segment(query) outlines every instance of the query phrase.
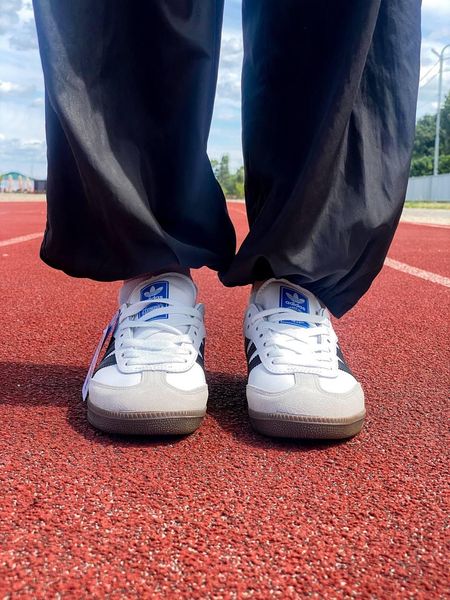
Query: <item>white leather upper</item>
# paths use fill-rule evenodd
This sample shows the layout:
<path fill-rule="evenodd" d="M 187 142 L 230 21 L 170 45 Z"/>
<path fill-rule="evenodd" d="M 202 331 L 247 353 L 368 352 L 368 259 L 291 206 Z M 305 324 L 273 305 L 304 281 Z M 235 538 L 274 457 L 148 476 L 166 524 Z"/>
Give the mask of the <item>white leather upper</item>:
<path fill-rule="evenodd" d="M 186 276 L 176 273 L 170 273 L 151 278 L 142 278 L 134 281 L 132 287 L 128 283 L 126 298 L 121 294 L 125 301 L 120 310 L 118 325 L 114 334 L 115 342 L 114 355 L 117 364 L 99 368 L 90 381 L 111 388 L 131 388 L 142 383 L 144 373 L 148 371 L 160 372 L 164 374 L 163 380 L 157 381 L 166 381 L 168 385 L 181 391 L 190 391 L 204 387 L 206 383 L 202 366 L 196 362 L 205 334 L 203 305 L 195 303 L 197 291 L 192 281 Z"/>

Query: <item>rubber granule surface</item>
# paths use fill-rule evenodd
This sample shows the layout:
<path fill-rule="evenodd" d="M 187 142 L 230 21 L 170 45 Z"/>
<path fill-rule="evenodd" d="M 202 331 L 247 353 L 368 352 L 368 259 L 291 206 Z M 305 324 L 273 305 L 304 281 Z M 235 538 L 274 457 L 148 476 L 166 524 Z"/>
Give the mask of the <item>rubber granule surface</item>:
<path fill-rule="evenodd" d="M 220 286 L 214 273 L 203 269 L 195 274 L 207 312 L 206 364 L 210 389 L 208 415 L 198 432 L 182 439 L 131 439 L 99 433 L 88 424 L 79 389 L 99 334 L 115 308 L 118 285 L 71 279 L 38 262 L 39 240 L 10 246 L 0 260 L 2 301 L 0 359 L 1 410 L 0 499 L 0 598 L 445 598 L 448 594 L 445 526 L 448 513 L 445 494 L 448 478 L 446 401 L 449 378 L 448 333 L 444 317 L 449 305 L 449 292 L 445 287 L 385 268 L 366 297 L 336 325 L 343 350 L 366 391 L 368 417 L 361 435 L 343 443 L 305 443 L 267 439 L 251 431 L 245 403 L 245 364 L 241 334 L 241 320 L 249 289 L 227 289 Z M 231 211 L 241 234 L 246 230 L 242 207 Z"/>

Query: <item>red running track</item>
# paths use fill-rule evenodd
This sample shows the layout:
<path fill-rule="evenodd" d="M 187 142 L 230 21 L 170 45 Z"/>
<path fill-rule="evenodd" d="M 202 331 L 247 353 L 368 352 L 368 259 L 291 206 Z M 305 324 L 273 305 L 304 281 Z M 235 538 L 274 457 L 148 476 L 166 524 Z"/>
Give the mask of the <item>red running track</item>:
<path fill-rule="evenodd" d="M 210 393 L 208 416 L 198 433 L 183 439 L 136 440 L 104 435 L 87 425 L 80 390 L 86 367 L 100 331 L 114 309 L 117 285 L 70 279 L 38 262 L 39 239 L 0 248 L 1 330 L 0 359 L 1 419 L 0 490 L 0 598 L 302 598 L 444 598 L 448 593 L 445 564 L 447 450 L 444 414 L 449 375 L 448 337 L 445 316 L 449 306 L 449 288 L 386 267 L 364 299 L 336 325 L 350 363 L 362 381 L 367 394 L 368 420 L 361 435 L 344 443 L 302 443 L 267 439 L 251 431 L 246 413 L 244 363 L 240 330 L 248 289 L 222 289 L 213 273 L 203 269 L 195 274 L 207 307 L 207 364 Z M 401 225 L 391 257 L 445 275 L 443 253 L 433 228 L 433 261 L 405 252 L 412 235 L 424 245 L 431 228 Z M 43 227 L 42 204 L 25 214 L 10 205 L 0 204 L 0 240 L 34 231 L 35 226 Z M 245 230 L 244 207 L 233 204 L 230 209 L 241 235 Z"/>

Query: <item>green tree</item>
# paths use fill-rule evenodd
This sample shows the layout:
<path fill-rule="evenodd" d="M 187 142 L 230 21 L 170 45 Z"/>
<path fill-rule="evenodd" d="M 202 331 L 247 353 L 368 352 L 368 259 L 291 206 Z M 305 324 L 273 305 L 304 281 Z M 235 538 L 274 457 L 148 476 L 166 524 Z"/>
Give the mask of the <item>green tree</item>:
<path fill-rule="evenodd" d="M 244 188 L 244 167 L 242 166 L 236 171 L 235 176 L 235 178 L 234 195 L 238 197 L 239 198 L 244 198 L 245 193 Z"/>
<path fill-rule="evenodd" d="M 220 161 L 216 161 L 214 172 L 217 179 L 221 185 L 225 194 L 229 194 L 229 189 L 232 183 L 231 178 L 229 167 L 229 155 L 226 154 L 221 157 Z"/>
<path fill-rule="evenodd" d="M 416 132 L 413 149 L 411 168 L 411 175 L 416 176 L 429 175 L 433 173 L 434 150 L 436 123 L 436 115 L 425 115 L 416 122 Z M 439 173 L 446 173 L 450 172 L 450 164 L 447 158 L 450 154 L 450 92 L 445 99 L 441 111 L 440 144 Z"/>
<path fill-rule="evenodd" d="M 439 173 L 442 174 L 446 173 L 450 173 L 450 154 L 446 154 L 448 155 L 442 155 L 440 156 L 439 165 Z"/>
<path fill-rule="evenodd" d="M 240 198 L 244 198 L 244 169 L 241 165 L 235 173 L 230 173 L 229 159 L 229 155 L 225 154 L 221 158 L 220 160 L 214 159 L 211 160 L 211 164 L 215 175 L 223 190 L 224 194 L 228 197 L 232 196 Z"/>
<path fill-rule="evenodd" d="M 410 176 L 421 176 L 428 175 L 432 174 L 433 170 L 433 158 L 429 156 L 423 156 L 412 160 L 411 167 Z"/>
<path fill-rule="evenodd" d="M 436 122 L 436 115 L 425 115 L 419 119 L 416 124 L 416 130 L 412 156 L 413 160 L 420 159 L 425 156 L 429 156 L 432 157 L 434 152 L 434 146 Z"/>
<path fill-rule="evenodd" d="M 440 148 L 441 158 L 446 155 L 450 155 L 450 91 L 446 97 L 441 111 L 440 138 Z"/>

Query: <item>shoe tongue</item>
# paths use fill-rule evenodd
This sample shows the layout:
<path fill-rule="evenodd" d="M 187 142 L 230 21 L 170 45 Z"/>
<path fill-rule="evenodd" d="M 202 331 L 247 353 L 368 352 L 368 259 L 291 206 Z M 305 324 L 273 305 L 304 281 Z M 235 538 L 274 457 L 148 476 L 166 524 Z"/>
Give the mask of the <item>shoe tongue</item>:
<path fill-rule="evenodd" d="M 156 309 L 166 306 L 164 300 L 169 299 L 182 305 L 191 307 L 195 306 L 197 293 L 196 287 L 190 278 L 178 273 L 170 273 L 150 278 L 140 279 L 127 281 L 121 289 L 119 301 L 123 303 L 125 302 L 129 304 L 142 301 L 147 301 L 150 303 L 135 316 L 138 318 L 148 314 L 148 320 L 152 320 L 151 312 Z M 154 318 L 157 319 L 165 319 L 168 315 L 161 315 Z"/>
<path fill-rule="evenodd" d="M 265 310 L 278 307 L 292 310 L 299 313 L 299 317 L 303 314 L 318 314 L 322 307 L 319 301 L 312 293 L 299 286 L 293 284 L 286 280 L 278 280 L 272 279 L 265 282 L 256 293 L 254 297 L 254 302 L 259 305 Z M 279 322 L 298 327 L 308 327 L 311 325 L 299 319 L 280 320 Z"/>

